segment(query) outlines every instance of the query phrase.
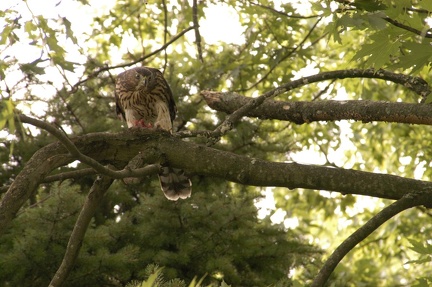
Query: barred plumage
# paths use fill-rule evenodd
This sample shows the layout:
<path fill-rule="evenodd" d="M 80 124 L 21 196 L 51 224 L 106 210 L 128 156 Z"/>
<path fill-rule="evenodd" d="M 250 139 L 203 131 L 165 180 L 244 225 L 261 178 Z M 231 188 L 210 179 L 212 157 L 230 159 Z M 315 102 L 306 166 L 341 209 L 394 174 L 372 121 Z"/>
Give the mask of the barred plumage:
<path fill-rule="evenodd" d="M 138 67 L 126 71 L 118 75 L 116 83 L 116 91 L 115 95 L 116 101 L 116 110 L 119 117 L 127 122 L 128 127 L 158 128 L 172 132 L 172 124 L 176 114 L 176 108 L 170 87 L 159 70 L 147 67 Z M 161 187 L 166 197 L 171 200 L 183 199 L 189 197 L 191 193 L 191 183 L 189 179 L 182 170 L 168 167 L 163 167 L 159 176 Z"/>

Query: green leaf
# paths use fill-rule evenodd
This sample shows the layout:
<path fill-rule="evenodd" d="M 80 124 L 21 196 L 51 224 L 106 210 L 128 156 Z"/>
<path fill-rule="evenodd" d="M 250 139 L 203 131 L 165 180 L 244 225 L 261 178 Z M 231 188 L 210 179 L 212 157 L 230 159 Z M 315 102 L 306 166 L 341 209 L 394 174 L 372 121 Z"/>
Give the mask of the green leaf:
<path fill-rule="evenodd" d="M 416 284 L 411 286 L 415 287 L 429 287 L 432 282 L 432 280 L 430 278 L 426 277 L 421 277 L 423 278 L 419 278 L 415 279 L 418 281 L 415 283 Z"/>
<path fill-rule="evenodd" d="M 71 39 L 74 44 L 77 44 L 77 39 L 74 35 L 73 30 L 71 28 L 71 23 L 65 16 L 64 18 L 63 16 L 62 21 L 65 27 L 66 31 L 66 36 Z"/>
<path fill-rule="evenodd" d="M 429 263 L 431 262 L 431 258 L 421 258 L 423 259 L 413 260 L 408 261 L 404 264 L 420 264 Z"/>
<path fill-rule="evenodd" d="M 352 60 L 358 60 L 364 57 L 369 57 L 364 64 L 368 67 L 373 67 L 377 69 L 382 67 L 389 62 L 391 56 L 398 55 L 401 43 L 398 39 L 393 37 L 389 39 L 389 33 L 388 29 L 385 29 L 376 33 L 370 37 L 372 43 L 367 44 L 363 45 L 361 49 L 353 56 Z"/>
<path fill-rule="evenodd" d="M 14 27 L 13 25 L 6 25 L 3 29 L 2 33 L 0 35 L 0 45 L 2 45 L 6 44 L 6 40 L 8 39 L 10 34 L 11 34 Z"/>
<path fill-rule="evenodd" d="M 374 11 L 381 10 L 385 9 L 386 7 L 381 1 L 375 0 L 357 0 L 355 1 L 354 1 L 353 5 L 362 10 L 370 11 Z"/>
<path fill-rule="evenodd" d="M 196 277 L 197 279 L 196 275 L 188 286 L 189 287 L 197 287 L 201 286 L 201 285 L 203 281 L 207 275 L 208 274 L 204 274 L 198 282 L 196 282 Z"/>
<path fill-rule="evenodd" d="M 38 59 L 30 63 L 22 64 L 20 66 L 21 69 L 24 73 L 29 74 L 45 74 L 45 69 L 36 65 L 41 62 L 43 61 L 40 59 Z"/>
<path fill-rule="evenodd" d="M 417 241 L 413 239 L 408 239 L 408 241 L 413 245 L 409 248 L 416 252 L 423 255 L 430 255 L 431 253 L 431 252 L 430 248 L 426 247 L 424 243 L 419 241 Z"/>
<path fill-rule="evenodd" d="M 426 103 L 431 103 L 432 101 L 432 94 L 429 94 L 426 99 L 425 102 Z"/>
<path fill-rule="evenodd" d="M 400 57 L 400 62 L 392 66 L 399 68 L 408 69 L 413 68 L 412 73 L 416 72 L 420 70 L 424 67 L 430 64 L 432 57 L 431 48 L 430 43 L 425 43 L 407 42 L 403 44 L 403 48 L 409 50 L 405 54 Z"/>
<path fill-rule="evenodd" d="M 154 285 L 159 277 L 161 272 L 162 272 L 163 268 L 163 267 L 159 268 L 158 268 L 154 273 L 149 276 L 147 280 L 146 280 L 141 283 L 141 287 L 152 287 L 156 286 Z"/>
<path fill-rule="evenodd" d="M 336 22 L 332 22 L 327 25 L 324 31 L 324 34 L 327 33 L 329 34 L 329 39 L 333 38 L 333 40 L 337 43 L 342 44 L 342 40 L 340 36 L 340 32 L 338 28 L 339 26 L 337 20 Z"/>
<path fill-rule="evenodd" d="M 9 131 L 10 133 L 14 133 L 16 128 L 15 123 L 14 116 L 15 110 L 15 106 L 12 100 L 10 99 L 9 99 L 2 102 L 0 102 L 0 130 L 4 128 L 7 124 L 8 125 Z M 14 142 L 12 141 L 9 152 L 9 155 L 12 155 L 14 147 Z"/>
<path fill-rule="evenodd" d="M 1 101 L 0 110 L 0 130 L 4 128 L 6 125 L 6 123 L 9 123 L 9 127 L 13 127 L 14 129 L 14 123 L 11 124 L 10 122 L 13 122 L 14 113 L 14 109 L 15 107 L 13 102 L 9 99 L 2 102 Z"/>
<path fill-rule="evenodd" d="M 34 24 L 32 20 L 28 20 L 30 21 L 26 21 L 24 25 L 24 30 L 30 35 L 33 33 L 30 33 L 37 30 L 37 26 Z"/>
<path fill-rule="evenodd" d="M 426 0 L 420 0 L 419 2 L 418 0 L 418 5 L 422 8 L 429 11 L 432 11 L 432 1 Z"/>

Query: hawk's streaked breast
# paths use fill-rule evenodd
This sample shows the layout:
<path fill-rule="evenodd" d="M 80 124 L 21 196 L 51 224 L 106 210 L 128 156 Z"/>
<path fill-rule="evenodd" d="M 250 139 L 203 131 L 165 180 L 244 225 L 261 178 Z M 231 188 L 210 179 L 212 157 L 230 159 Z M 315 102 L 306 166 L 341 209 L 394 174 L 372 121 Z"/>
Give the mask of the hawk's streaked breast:
<path fill-rule="evenodd" d="M 128 127 L 158 128 L 172 132 L 172 124 L 176 114 L 176 108 L 170 87 L 159 70 L 147 67 L 138 67 L 126 71 L 118 75 L 115 93 L 117 114 L 127 122 Z M 181 169 L 162 166 L 159 176 L 161 187 L 166 197 L 171 200 L 184 199 L 191 195 L 191 183 L 189 179 Z"/>

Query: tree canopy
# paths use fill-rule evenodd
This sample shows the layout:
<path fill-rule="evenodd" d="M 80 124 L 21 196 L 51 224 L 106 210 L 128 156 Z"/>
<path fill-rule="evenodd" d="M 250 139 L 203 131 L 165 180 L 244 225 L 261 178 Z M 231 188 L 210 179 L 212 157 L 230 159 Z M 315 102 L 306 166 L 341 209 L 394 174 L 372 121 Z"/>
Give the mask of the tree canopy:
<path fill-rule="evenodd" d="M 150 281 L 159 286 L 427 286 L 432 283 L 430 210 L 432 193 L 429 141 L 432 119 L 430 66 L 432 59 L 432 1 L 361 0 L 305 1 L 172 1 L 112 0 L 102 4 L 84 0 L 48 1 L 41 6 L 37 1 L 27 0 L 16 3 L 0 3 L 0 140 L 0 286 L 153 286 Z M 128 129 L 115 115 L 114 93 L 116 75 L 135 66 L 150 66 L 162 71 L 172 90 L 178 111 L 173 134 L 151 129 Z M 172 202 L 163 196 L 156 178 L 161 164 L 183 169 L 192 177 L 193 189 L 191 198 Z"/>

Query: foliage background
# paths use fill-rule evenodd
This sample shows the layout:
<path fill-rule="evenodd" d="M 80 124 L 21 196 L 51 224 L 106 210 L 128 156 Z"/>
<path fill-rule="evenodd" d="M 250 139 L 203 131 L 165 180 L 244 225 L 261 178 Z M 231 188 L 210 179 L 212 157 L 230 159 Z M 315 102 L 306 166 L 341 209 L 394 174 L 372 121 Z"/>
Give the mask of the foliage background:
<path fill-rule="evenodd" d="M 114 113 L 113 94 L 115 75 L 132 65 L 154 66 L 162 70 L 176 97 L 179 113 L 176 123 L 178 130 L 213 130 L 227 115 L 208 108 L 198 93 L 204 90 L 235 91 L 252 98 L 291 80 L 310 74 L 341 69 L 364 68 L 382 68 L 419 76 L 430 83 L 430 31 L 426 23 L 432 7 L 428 1 L 259 1 L 199 1 L 194 13 L 194 1 L 110 1 L 105 9 L 97 11 L 91 1 L 69 1 L 45 4 L 56 13 L 38 12 L 33 0 L 11 5 L 0 12 L 4 28 L 0 36 L 1 117 L 0 126 L 5 125 L 0 146 L 1 186 L 8 186 L 35 151 L 56 139 L 45 131 L 10 124 L 6 107 L 12 103 L 23 112 L 59 126 L 71 137 L 98 131 L 114 132 L 125 129 Z M 127 188 L 119 181 L 110 188 L 87 233 L 77 264 L 67 282 L 67 286 L 124 285 L 132 280 L 145 280 L 145 266 L 154 263 L 163 266 L 166 278 L 180 278 L 188 282 L 207 273 L 206 284 L 224 281 L 235 286 L 267 286 L 290 277 L 286 284 L 308 285 L 328 254 L 345 238 L 390 201 L 385 200 L 299 189 L 247 187 L 197 175 L 192 178 L 194 186 L 193 197 L 187 201 L 168 203 L 161 195 L 154 177 L 139 186 Z M 430 127 L 380 122 L 369 123 L 349 121 L 317 122 L 301 125 L 282 121 L 245 118 L 214 147 L 220 149 L 272 161 L 294 161 L 393 174 L 430 180 Z M 60 262 L 71 230 L 93 178 L 86 177 L 74 180 L 42 185 L 18 215 L 8 233 L 0 239 L 0 279 L 6 286 L 20 284 L 47 285 Z M 347 256 L 334 273 L 329 286 L 401 286 L 424 282 L 431 276 L 431 264 L 406 263 L 420 257 L 410 249 L 417 243 L 429 244 L 430 236 L 429 211 L 414 208 L 388 222 Z M 422 100 L 413 92 L 389 82 L 367 79 L 344 79 L 312 84 L 279 96 L 276 100 L 309 101 L 348 99 L 417 103 Z M 197 37 L 193 22 L 204 23 L 214 6 L 228 8 L 231 14 L 220 14 L 221 28 L 226 17 L 238 18 L 243 32 L 234 42 L 208 42 L 204 31 Z M 94 16 L 85 31 L 79 31 L 76 18 L 63 11 L 72 8 Z M 258 218 L 255 203 L 260 202 L 262 192 L 275 197 L 275 206 Z M 390 23 L 389 19 L 421 31 L 419 35 Z M 285 214 L 279 225 L 269 220 L 274 213 Z M 58 171 L 74 170 L 79 164 Z M 211 33 L 227 33 L 222 28 Z"/>

